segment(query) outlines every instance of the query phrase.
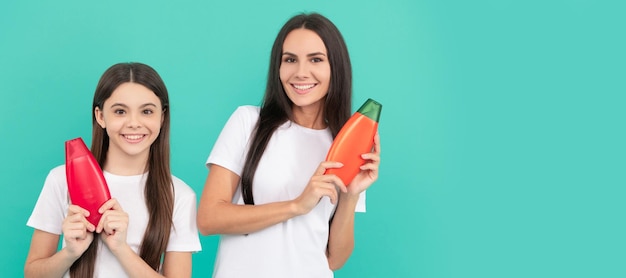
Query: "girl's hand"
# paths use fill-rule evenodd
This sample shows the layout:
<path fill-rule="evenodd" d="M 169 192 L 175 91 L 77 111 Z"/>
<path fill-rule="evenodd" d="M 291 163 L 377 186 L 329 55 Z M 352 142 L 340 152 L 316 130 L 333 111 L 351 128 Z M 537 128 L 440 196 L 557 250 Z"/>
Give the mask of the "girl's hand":
<path fill-rule="evenodd" d="M 371 153 L 362 154 L 361 157 L 367 161 L 364 165 L 360 166 L 361 171 L 359 172 L 348 186 L 347 189 L 347 193 L 352 194 L 359 194 L 364 191 L 372 184 L 377 180 L 380 161 L 380 151 L 381 151 L 379 134 L 377 132 L 374 138 L 374 143 L 373 152 Z"/>
<path fill-rule="evenodd" d="M 101 233 L 101 237 L 104 242 L 109 248 L 114 253 L 122 247 L 127 246 L 127 231 L 129 220 L 128 214 L 123 210 L 118 202 L 114 197 L 106 202 L 99 208 L 99 212 L 103 214 L 96 228 L 96 232 Z"/>
<path fill-rule="evenodd" d="M 94 225 L 87 221 L 86 217 L 88 217 L 90 212 L 76 205 L 70 205 L 68 209 L 67 215 L 63 222 L 62 227 L 63 237 L 66 244 L 65 248 L 69 253 L 72 256 L 76 258 L 80 257 L 90 245 L 94 238 L 93 233 L 95 229 Z"/>
<path fill-rule="evenodd" d="M 337 186 L 341 191 L 346 192 L 346 188 L 340 178 L 335 175 L 324 175 L 326 169 L 333 168 L 339 168 L 343 166 L 341 162 L 323 161 L 319 166 L 314 173 L 306 187 L 299 197 L 294 200 L 297 206 L 297 210 L 299 215 L 305 214 L 312 210 L 319 202 L 322 197 L 326 196 L 330 198 L 331 203 L 336 204 L 338 200 Z"/>

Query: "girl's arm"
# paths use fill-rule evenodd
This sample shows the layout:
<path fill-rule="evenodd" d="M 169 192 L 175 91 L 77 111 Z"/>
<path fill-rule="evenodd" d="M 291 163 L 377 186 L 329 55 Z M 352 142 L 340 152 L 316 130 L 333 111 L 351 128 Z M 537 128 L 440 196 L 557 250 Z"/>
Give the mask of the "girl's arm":
<path fill-rule="evenodd" d="M 192 277 L 192 252 L 166 252 L 165 254 L 162 269 L 163 267 L 163 273 L 165 277 Z"/>
<path fill-rule="evenodd" d="M 35 228 L 31 241 L 29 252 L 26 260 L 24 272 L 26 277 L 61 277 L 68 271 L 71 266 L 82 254 L 89 246 L 93 240 L 93 232 L 95 228 L 92 224 L 87 221 L 85 217 L 89 216 L 89 212 L 75 205 L 71 205 L 68 209 L 68 216 L 64 219 L 62 229 L 66 246 L 57 252 L 60 236 L 56 234 L 46 232 Z"/>
<path fill-rule="evenodd" d="M 126 244 L 124 247 L 117 249 L 113 252 L 116 257 L 123 267 L 129 277 L 183 277 L 187 278 L 191 277 L 192 263 L 192 256 L 190 252 L 166 252 L 164 258 L 162 267 L 163 269 L 163 275 L 159 274 L 153 269 L 138 255 Z"/>
<path fill-rule="evenodd" d="M 139 255 L 135 253 L 127 243 L 128 214 L 122 208 L 116 199 L 112 198 L 104 204 L 99 210 L 103 214 L 99 224 L 96 228 L 96 232 L 100 232 L 103 241 L 111 251 L 120 263 L 129 277 L 135 277 L 139 278 L 150 277 L 191 277 L 191 252 L 166 252 L 163 264 L 163 272 L 164 276 L 158 273 L 147 264 Z"/>
<path fill-rule="evenodd" d="M 330 269 L 336 270 L 342 267 L 351 255 L 354 247 L 354 216 L 360 193 L 367 189 L 378 177 L 378 170 L 380 162 L 380 141 L 379 136 L 377 133 L 374 139 L 374 153 L 362 154 L 362 158 L 370 161 L 361 167 L 361 171 L 353 180 L 349 186 L 347 192 L 340 193 L 338 204 L 330 225 L 329 240 L 327 251 L 327 255 Z"/>
<path fill-rule="evenodd" d="M 322 162 L 302 194 L 294 200 L 258 205 L 238 205 L 231 202 L 238 185 L 240 177 L 231 171 L 218 165 L 211 164 L 200 201 L 197 217 L 197 223 L 200 233 L 204 235 L 219 234 L 248 234 L 285 221 L 296 216 L 305 214 L 315 207 L 321 198 L 325 196 L 330 197 L 332 203 L 336 203 L 338 195 L 334 184 L 341 179 L 333 175 L 323 175 L 326 168 L 333 168 L 340 167 L 341 163 L 333 162 Z M 340 185 L 344 191 L 346 186 Z"/>
<path fill-rule="evenodd" d="M 32 236 L 29 252 L 26 260 L 24 272 L 25 277 L 62 277 L 68 270 L 75 260 L 79 257 L 73 256 L 64 248 L 58 252 L 57 251 L 60 236 L 58 235 L 35 229 Z"/>

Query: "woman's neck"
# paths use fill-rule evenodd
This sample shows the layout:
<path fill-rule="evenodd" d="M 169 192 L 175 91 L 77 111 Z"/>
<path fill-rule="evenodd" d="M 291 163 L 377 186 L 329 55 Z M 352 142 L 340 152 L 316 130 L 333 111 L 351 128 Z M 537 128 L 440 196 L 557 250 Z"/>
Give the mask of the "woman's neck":
<path fill-rule="evenodd" d="M 294 106 L 292 109 L 293 121 L 299 125 L 305 127 L 318 130 L 324 129 L 328 126 L 324 119 L 322 111 L 323 111 L 322 107 L 318 107 L 314 109 L 307 109 L 303 107 Z"/>

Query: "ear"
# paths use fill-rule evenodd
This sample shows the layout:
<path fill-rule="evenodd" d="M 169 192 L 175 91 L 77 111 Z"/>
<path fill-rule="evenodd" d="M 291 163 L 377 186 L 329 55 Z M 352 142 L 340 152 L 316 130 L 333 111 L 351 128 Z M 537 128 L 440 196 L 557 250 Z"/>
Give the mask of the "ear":
<path fill-rule="evenodd" d="M 96 107 L 94 110 L 94 114 L 95 118 L 98 123 L 103 129 L 106 128 L 106 127 L 102 110 L 101 111 L 99 107 Z"/>

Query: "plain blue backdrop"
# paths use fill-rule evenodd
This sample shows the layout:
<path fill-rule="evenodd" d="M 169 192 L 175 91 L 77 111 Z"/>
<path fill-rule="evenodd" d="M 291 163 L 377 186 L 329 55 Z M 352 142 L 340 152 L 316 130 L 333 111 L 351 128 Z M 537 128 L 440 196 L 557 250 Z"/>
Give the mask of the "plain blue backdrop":
<path fill-rule="evenodd" d="M 552 0 L 548 1 L 477 0 L 297 1 L 278 0 L 262 1 L 11 1 L 0 2 L 0 202 L 3 214 L 0 232 L 0 267 L 4 277 L 21 277 L 33 230 L 25 225 L 49 170 L 64 162 L 63 141 L 80 136 L 91 140 L 91 100 L 97 81 L 106 68 L 117 62 L 138 61 L 152 65 L 163 77 L 171 95 L 173 171 L 200 195 L 207 172 L 204 163 L 228 115 L 239 105 L 259 104 L 264 90 L 271 45 L 281 25 L 295 13 L 317 11 L 332 19 L 344 35 L 351 55 L 354 73 L 354 109 L 369 97 L 384 104 L 381 119 L 382 161 L 379 181 L 368 191 L 368 212 L 356 217 L 356 247 L 350 260 L 335 276 L 339 277 L 626 277 L 626 207 L 625 114 L 626 72 L 625 5 L 623 1 Z M 218 236 L 202 237 L 203 251 L 194 255 L 194 277 L 211 277 Z"/>

